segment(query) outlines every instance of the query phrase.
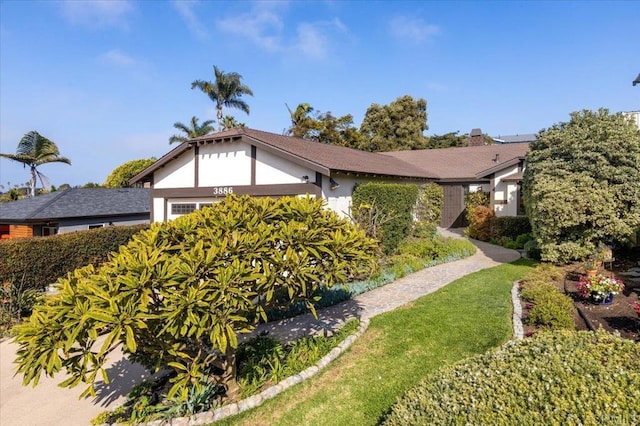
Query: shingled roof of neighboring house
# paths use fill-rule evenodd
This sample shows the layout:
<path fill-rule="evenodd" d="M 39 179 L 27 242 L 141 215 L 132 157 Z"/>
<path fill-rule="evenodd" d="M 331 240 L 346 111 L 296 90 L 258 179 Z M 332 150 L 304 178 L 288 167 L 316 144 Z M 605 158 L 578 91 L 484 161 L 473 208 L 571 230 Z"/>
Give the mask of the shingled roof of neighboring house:
<path fill-rule="evenodd" d="M 437 149 L 413 151 L 397 151 L 384 153 L 384 155 L 402 160 L 407 163 L 427 170 L 439 180 L 469 180 L 473 181 L 483 177 L 497 170 L 518 162 L 525 157 L 529 149 L 529 144 L 525 143 L 500 144 L 466 147 L 456 147 Z"/>
<path fill-rule="evenodd" d="M 412 178 L 433 178 L 432 174 L 428 170 L 379 153 L 374 153 L 338 146 L 325 144 L 287 136 L 246 128 L 234 129 L 196 138 L 184 143 L 161 158 L 155 163 L 131 179 L 132 184 L 143 180 L 156 170 L 178 157 L 184 152 L 191 149 L 197 144 L 220 143 L 242 139 L 257 146 L 309 167 L 313 170 L 328 175 L 332 172 L 340 172 L 369 175 L 394 176 Z"/>
<path fill-rule="evenodd" d="M 0 222 L 27 222 L 70 218 L 93 217 L 121 216 L 150 213 L 150 190 L 143 188 L 119 188 L 115 189 L 99 188 L 73 188 L 50 193 L 34 197 L 0 204 Z"/>
<path fill-rule="evenodd" d="M 537 139 L 537 134 L 518 134 L 516 135 L 501 135 L 492 137 L 498 144 L 521 143 L 526 143 L 535 142 Z"/>

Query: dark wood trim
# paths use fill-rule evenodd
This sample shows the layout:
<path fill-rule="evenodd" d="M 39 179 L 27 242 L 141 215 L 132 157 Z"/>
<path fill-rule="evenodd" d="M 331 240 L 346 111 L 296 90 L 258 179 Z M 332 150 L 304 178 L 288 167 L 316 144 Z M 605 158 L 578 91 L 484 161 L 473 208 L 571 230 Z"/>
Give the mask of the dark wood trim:
<path fill-rule="evenodd" d="M 318 197 L 322 197 L 322 188 L 315 183 L 297 183 L 293 184 L 252 185 L 226 186 L 234 189 L 233 193 L 240 195 L 265 196 L 276 196 L 295 195 L 312 194 Z M 165 198 L 165 218 L 167 207 L 167 198 L 220 198 L 225 197 L 220 195 L 214 195 L 213 189 L 218 187 L 201 187 L 197 188 L 174 188 L 152 189 L 152 198 Z"/>
<path fill-rule="evenodd" d="M 164 201 L 164 211 L 163 222 L 167 222 L 168 220 L 168 202 L 166 198 L 162 201 Z M 152 196 L 154 191 L 155 190 L 152 190 Z M 154 220 L 155 220 L 155 218 L 151 218 Z"/>
<path fill-rule="evenodd" d="M 195 144 L 194 151 L 194 163 L 195 161 L 194 168 L 194 185 L 196 188 L 199 187 L 199 146 Z"/>
<path fill-rule="evenodd" d="M 252 144 L 251 147 L 251 170 L 250 181 L 250 185 L 255 186 L 256 184 L 256 166 L 257 150 L 256 146 Z"/>
<path fill-rule="evenodd" d="M 323 176 L 321 173 L 317 172 L 316 173 L 315 182 L 314 184 L 319 187 L 320 191 L 321 194 L 322 192 L 322 188 Z"/>
<path fill-rule="evenodd" d="M 494 206 L 496 205 L 495 192 L 496 190 L 495 175 L 491 177 L 490 184 L 490 191 L 489 189 L 490 195 L 490 206 L 495 212 Z"/>

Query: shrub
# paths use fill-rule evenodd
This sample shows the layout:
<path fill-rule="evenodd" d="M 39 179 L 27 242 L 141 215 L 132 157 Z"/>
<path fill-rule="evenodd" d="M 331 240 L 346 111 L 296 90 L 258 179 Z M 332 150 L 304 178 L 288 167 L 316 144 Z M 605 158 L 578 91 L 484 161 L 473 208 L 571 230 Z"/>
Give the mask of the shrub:
<path fill-rule="evenodd" d="M 533 301 L 533 305 L 529 312 L 527 319 L 528 323 L 551 329 L 566 329 L 573 330 L 575 327 L 572 314 L 574 310 L 574 305 L 571 298 L 558 292 L 553 287 L 552 291 L 543 291 L 535 295 Z"/>
<path fill-rule="evenodd" d="M 528 217 L 524 216 L 505 216 L 503 217 L 492 217 L 490 225 L 490 234 L 491 238 L 507 237 L 513 240 L 517 240 L 517 237 L 523 234 L 527 234 L 531 232 L 531 226 Z"/>
<path fill-rule="evenodd" d="M 440 223 L 444 202 L 444 191 L 441 185 L 432 182 L 420 186 L 416 204 L 415 215 L 417 221 L 428 224 L 437 225 Z"/>
<path fill-rule="evenodd" d="M 50 284 L 76 269 L 89 264 L 96 266 L 107 261 L 111 252 L 117 251 L 120 246 L 127 243 L 133 235 L 148 227 L 148 225 L 138 225 L 136 226 L 114 226 L 52 236 L 0 241 L 0 282 L 20 282 L 23 289 L 30 289 L 43 290 Z"/>
<path fill-rule="evenodd" d="M 482 206 L 476 206 L 471 208 L 469 216 L 469 225 L 466 232 L 469 237 L 483 241 L 489 241 L 490 237 L 490 226 L 491 220 L 495 215 L 494 211 L 490 207 Z"/>
<path fill-rule="evenodd" d="M 381 226 L 380 244 L 385 254 L 393 253 L 402 239 L 406 238 L 411 232 L 413 221 L 413 211 L 417 201 L 418 193 L 418 187 L 414 185 L 371 183 L 367 183 L 355 187 L 352 198 L 352 210 L 357 211 L 364 206 L 374 206 L 388 219 Z"/>
<path fill-rule="evenodd" d="M 603 424 L 632 425 L 640 423 L 640 373 L 636 363 L 640 356 L 640 344 L 603 332 L 579 332 L 557 331 L 539 334 L 529 339 L 508 342 L 500 348 L 440 370 L 406 393 L 392 409 L 384 424 L 389 425 L 413 425 L 422 424 L 439 425 L 464 424 L 485 425 L 502 424 L 525 425 L 548 424 L 579 424 L 592 425 Z"/>
<path fill-rule="evenodd" d="M 18 372 L 24 374 L 24 382 L 37 384 L 41 372 L 52 375 L 64 368 L 71 375 L 60 386 L 72 387 L 82 382 L 89 386 L 82 395 L 92 394 L 97 374 L 107 375 L 104 365 L 107 355 L 119 345 L 131 360 L 155 371 L 165 369 L 174 372 L 168 396 L 184 401 L 192 390 L 200 393 L 208 382 L 225 385 L 227 398 L 234 398 L 237 394 L 235 353 L 238 343 L 238 334 L 250 331 L 259 319 L 266 319 L 265 310 L 301 299 L 314 313 L 313 295 L 320 286 L 331 287 L 373 269 L 374 260 L 371 254 L 376 244 L 349 222 L 323 206 L 323 201 L 310 198 L 284 197 L 280 199 L 228 196 L 222 202 L 166 223 L 157 223 L 139 234 L 99 269 L 90 266 L 77 270 L 58 282 L 59 292 L 47 305 L 37 305 L 29 321 L 18 327 L 16 341 L 18 345 Z M 96 354 L 90 350 L 101 336 L 105 337 Z"/>
<path fill-rule="evenodd" d="M 538 260 L 542 259 L 541 258 L 541 251 L 536 241 L 537 240 L 529 240 L 531 241 L 527 241 L 524 245 L 524 249 L 526 254 L 528 258 Z"/>

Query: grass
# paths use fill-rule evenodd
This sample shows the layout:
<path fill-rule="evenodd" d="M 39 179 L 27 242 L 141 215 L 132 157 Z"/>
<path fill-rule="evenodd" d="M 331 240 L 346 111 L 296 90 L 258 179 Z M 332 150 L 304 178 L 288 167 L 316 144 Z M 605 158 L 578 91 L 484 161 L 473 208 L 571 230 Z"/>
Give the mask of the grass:
<path fill-rule="evenodd" d="M 366 333 L 342 356 L 319 375 L 293 388 L 255 409 L 222 421 L 215 425 L 248 425 L 263 424 L 286 425 L 314 424 L 331 425 L 373 425 L 378 423 L 398 398 L 428 374 L 442 366 L 485 351 L 506 341 L 512 336 L 510 290 L 513 282 L 526 274 L 536 263 L 532 261 L 520 260 L 511 264 L 502 265 L 468 275 L 400 309 L 375 317 Z"/>

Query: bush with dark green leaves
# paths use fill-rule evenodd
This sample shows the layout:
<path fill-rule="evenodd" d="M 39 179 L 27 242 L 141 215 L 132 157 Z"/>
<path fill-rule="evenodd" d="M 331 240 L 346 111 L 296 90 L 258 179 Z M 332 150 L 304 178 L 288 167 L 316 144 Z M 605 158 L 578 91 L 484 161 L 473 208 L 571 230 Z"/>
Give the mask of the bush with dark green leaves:
<path fill-rule="evenodd" d="M 520 295 L 523 300 L 531 303 L 526 322 L 540 327 L 552 329 L 575 329 L 575 324 L 573 319 L 574 307 L 572 299 L 559 291 L 555 283 L 561 282 L 564 277 L 564 271 L 560 268 L 551 265 L 543 264 L 538 266 L 521 280 L 520 291 Z"/>
<path fill-rule="evenodd" d="M 364 216 L 353 213 L 366 209 L 376 209 L 378 217 L 383 217 L 383 222 L 380 226 L 380 235 L 377 236 L 385 255 L 394 253 L 399 243 L 411 233 L 413 222 L 413 212 L 416 205 L 418 194 L 418 187 L 414 185 L 373 183 L 366 183 L 355 187 L 352 197 L 352 215 L 364 229 L 370 228 L 371 224 L 362 223 L 356 218 Z"/>
<path fill-rule="evenodd" d="M 30 238 L 0 241 L 0 283 L 7 282 L 20 286 L 25 291 L 29 289 L 44 290 L 51 283 L 80 267 L 91 264 L 96 266 L 107 261 L 110 253 L 117 251 L 121 245 L 126 244 L 132 236 L 144 229 L 148 228 L 148 224 L 135 226 L 113 226 L 40 238 Z"/>
<path fill-rule="evenodd" d="M 407 392 L 393 408 L 383 424 L 392 426 L 399 425 L 607 425 L 630 426 L 640 424 L 640 371 L 638 364 L 640 357 L 640 344 L 602 331 L 595 332 L 554 331 L 539 334 L 529 339 L 509 342 L 500 348 L 442 369 L 426 378 L 424 382 Z"/>
<path fill-rule="evenodd" d="M 434 182 L 419 186 L 415 215 L 418 223 L 424 223 L 438 226 L 440 222 L 444 204 L 444 191 L 442 186 Z"/>
<path fill-rule="evenodd" d="M 265 310 L 302 300 L 314 314 L 313 295 L 318 288 L 343 284 L 354 277 L 370 273 L 375 266 L 374 251 L 377 244 L 349 222 L 324 207 L 323 201 L 310 198 L 286 197 L 278 199 L 229 196 L 221 202 L 166 223 L 156 223 L 140 233 L 100 268 L 88 266 L 77 270 L 58 282 L 59 292 L 44 305 L 37 305 L 29 320 L 16 328 L 18 374 L 24 374 L 24 384 L 37 383 L 42 373 L 51 376 L 63 369 L 70 375 L 60 386 L 72 387 L 84 382 L 88 387 L 82 395 L 94 394 L 94 385 L 98 376 L 106 376 L 105 362 L 110 352 L 121 346 L 127 357 L 153 371 L 164 369 L 175 372 L 167 397 L 185 401 L 191 392 L 201 392 L 207 384 L 218 383 L 226 388 L 226 398 L 233 399 L 238 395 L 235 357 L 239 333 L 250 332 L 259 320 L 266 320 Z"/>
<path fill-rule="evenodd" d="M 531 226 L 528 217 L 524 216 L 498 216 L 492 218 L 490 224 L 490 237 L 493 238 L 498 239 L 502 237 L 507 237 L 515 241 L 520 235 L 526 234 L 531 232 Z"/>

